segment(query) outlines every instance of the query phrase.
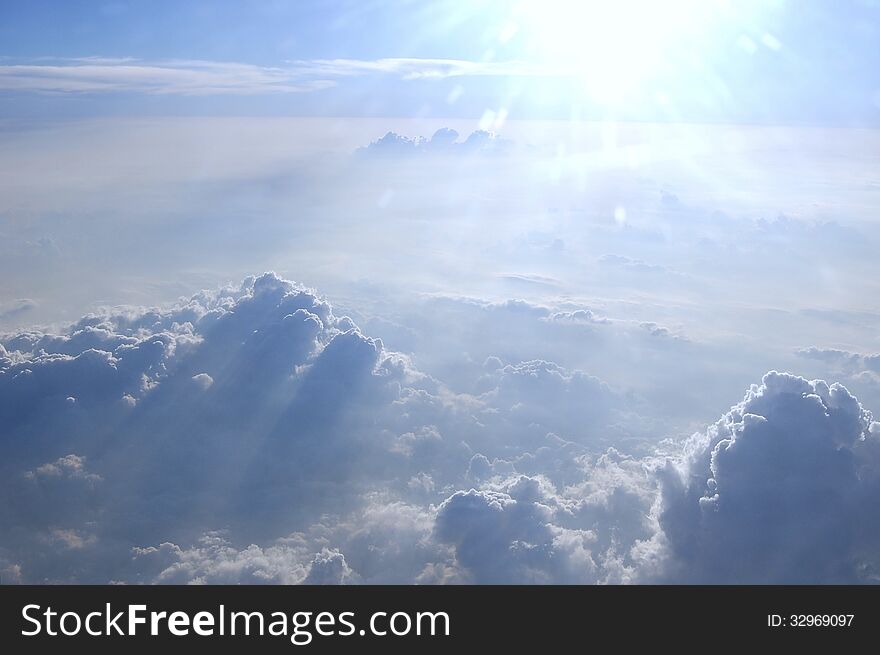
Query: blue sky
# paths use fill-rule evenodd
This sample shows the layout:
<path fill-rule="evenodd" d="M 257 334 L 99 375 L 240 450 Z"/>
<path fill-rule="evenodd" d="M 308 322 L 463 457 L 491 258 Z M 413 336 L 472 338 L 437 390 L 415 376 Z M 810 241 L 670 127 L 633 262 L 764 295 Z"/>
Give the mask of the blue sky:
<path fill-rule="evenodd" d="M 478 117 L 487 108 L 505 108 L 511 118 L 675 120 L 790 124 L 876 125 L 880 114 L 878 3 L 868 0 L 831 3 L 819 0 L 756 2 L 749 0 L 697 3 L 686 0 L 665 4 L 625 2 L 614 12 L 601 4 L 557 2 L 351 2 L 117 2 L 113 3 L 59 2 L 5 3 L 0 36 L 4 64 L 77 66 L 84 57 L 102 58 L 101 66 L 129 64 L 190 69 L 197 61 L 251 66 L 235 91 L 229 88 L 220 96 L 125 88 L 120 70 L 115 90 L 98 93 L 33 86 L 31 93 L 16 92 L 6 77 L 0 87 L 0 114 L 6 117 L 94 115 L 281 115 Z M 299 93 L 263 88 L 244 89 L 264 69 L 293 74 Z M 485 64 L 476 74 L 437 75 L 439 59 Z M 406 66 L 368 67 L 389 57 L 411 60 Z M 350 60 L 329 70 L 312 65 L 316 60 Z M 621 84 L 610 100 L 602 87 L 610 78 Z M 434 77 L 412 79 L 414 70 Z M 599 83 L 591 71 L 602 71 Z"/>

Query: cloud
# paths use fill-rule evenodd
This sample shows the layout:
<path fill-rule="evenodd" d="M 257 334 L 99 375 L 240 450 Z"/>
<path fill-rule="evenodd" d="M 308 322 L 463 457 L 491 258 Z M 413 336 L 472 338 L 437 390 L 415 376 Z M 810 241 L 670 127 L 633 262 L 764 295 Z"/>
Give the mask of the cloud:
<path fill-rule="evenodd" d="M 581 325 L 586 325 L 598 323 L 601 324 L 610 323 L 610 320 L 604 317 L 598 316 L 591 310 L 587 309 L 578 309 L 571 311 L 565 311 L 555 312 L 543 320 L 564 324 Z"/>
<path fill-rule="evenodd" d="M 467 581 L 477 583 L 547 583 L 578 584 L 596 582 L 600 572 L 592 551 L 597 535 L 588 529 L 559 526 L 559 515 L 572 512 L 574 505 L 569 505 L 546 480 L 539 477 L 520 476 L 510 479 L 495 489 L 460 491 L 447 498 L 439 507 L 434 529 L 438 541 L 453 544 L 455 551 L 455 562 L 463 571 Z"/>
<path fill-rule="evenodd" d="M 330 77 L 357 76 L 379 73 L 396 75 L 406 80 L 425 79 L 442 79 L 467 76 L 492 77 L 499 76 L 507 77 L 540 76 L 551 74 L 550 69 L 523 61 L 474 61 L 447 59 L 415 58 L 384 58 L 375 60 L 338 59 L 298 60 L 290 62 L 294 69 L 316 75 Z"/>
<path fill-rule="evenodd" d="M 243 552 L 238 540 L 248 539 L 266 549 L 272 540 L 313 527 L 324 516 L 364 515 L 363 500 L 368 493 L 389 488 L 428 503 L 464 473 L 472 453 L 462 440 L 470 432 L 476 443 L 485 438 L 471 412 L 486 403 L 445 393 L 433 379 L 415 370 L 405 356 L 387 351 L 381 341 L 363 335 L 349 318 L 334 315 L 328 303 L 313 293 L 269 273 L 217 291 L 198 294 L 167 309 L 134 308 L 108 311 L 84 317 L 59 334 L 31 331 L 5 336 L 0 354 L 0 418 L 4 426 L 2 480 L 6 502 L 0 504 L 3 521 L 17 527 L 0 540 L 0 553 L 21 563 L 27 580 L 73 580 L 142 579 L 144 560 L 130 561 L 128 550 L 176 543 L 172 559 L 152 575 L 157 581 L 178 580 L 182 567 L 193 580 L 214 575 L 193 561 Z M 198 539 L 219 529 L 227 530 L 228 546 L 195 546 Z M 318 558 L 323 578 L 344 569 L 334 557 Z M 330 543 L 316 541 L 303 558 L 303 570 Z M 57 535 L 81 535 L 81 546 L 71 550 Z M 244 577 L 247 571 L 246 553 L 234 555 L 235 565 Z M 345 559 L 368 571 L 363 558 L 346 551 Z M 365 528 L 360 524 L 338 538 L 344 542 Z M 420 573 L 426 561 L 414 563 L 410 581 Z M 361 547 L 375 553 L 375 542 Z"/>
<path fill-rule="evenodd" d="M 457 391 L 362 330 L 315 292 L 269 273 L 158 308 L 116 308 L 87 315 L 58 333 L 30 330 L 4 336 L 0 350 L 0 498 L 0 567 L 7 579 L 25 582 L 348 583 L 866 582 L 877 579 L 878 526 L 872 506 L 880 487 L 880 426 L 843 386 L 771 372 L 713 426 L 683 442 L 648 437 L 638 398 L 583 371 L 543 359 L 512 360 L 500 350 L 477 361 L 468 391 Z M 591 329 L 596 316 L 581 309 L 553 309 L 523 301 L 473 302 L 462 316 L 489 316 L 494 330 L 517 319 L 550 329 Z M 448 317 L 439 311 L 429 316 L 449 327 Z"/>
<path fill-rule="evenodd" d="M 614 411 L 624 401 L 606 383 L 581 371 L 570 371 L 552 362 L 534 360 L 515 364 L 509 364 L 487 373 L 483 383 L 492 388 L 481 396 L 496 411 L 483 420 L 499 420 L 505 423 L 505 429 L 498 432 L 511 434 L 532 432 L 535 438 L 543 438 L 549 431 L 571 439 L 582 440 L 590 436 L 596 436 L 607 424 Z"/>
<path fill-rule="evenodd" d="M 612 254 L 607 254 L 600 257 L 598 261 L 600 265 L 612 267 L 620 267 L 629 271 L 640 273 L 667 273 L 666 267 L 650 264 L 638 259 L 634 259 L 624 256 Z"/>
<path fill-rule="evenodd" d="M 677 465 L 669 462 L 661 472 L 663 487 L 660 523 L 673 559 L 666 578 L 677 581 L 739 583 L 845 583 L 877 581 L 880 528 L 873 516 L 880 481 L 878 432 L 871 416 L 843 386 L 771 372 L 707 432 L 695 437 L 685 446 L 685 458 Z"/>
<path fill-rule="evenodd" d="M 245 63 L 196 60 L 173 60 L 149 61 L 132 58 L 85 57 L 64 59 L 41 59 L 25 62 L 0 65 L 0 90 L 56 94 L 61 93 L 89 93 L 132 92 L 165 95 L 203 96 L 208 95 L 246 95 L 311 92 L 335 86 L 337 78 L 373 75 L 392 75 L 405 80 L 428 79 L 443 79 L 466 76 L 539 76 L 551 74 L 547 69 L 523 62 L 479 62 L 445 59 L 389 58 L 373 60 L 336 59 L 299 60 L 289 62 L 282 66 L 261 66 Z"/>
<path fill-rule="evenodd" d="M 644 330 L 653 337 L 658 338 L 666 338 L 684 340 L 688 340 L 684 336 L 675 334 L 668 328 L 651 321 L 640 322 L 638 327 Z"/>
<path fill-rule="evenodd" d="M 261 546 L 252 544 L 236 547 L 228 535 L 221 532 L 209 532 L 199 537 L 193 545 L 184 548 L 170 542 L 133 549 L 137 579 L 147 582 L 164 583 L 344 584 L 361 583 L 413 583 L 435 559 L 445 560 L 444 549 L 430 542 L 431 510 L 389 500 L 386 495 L 366 495 L 364 505 L 356 514 L 335 517 L 311 525 L 301 531 L 286 535 Z"/>
<path fill-rule="evenodd" d="M 685 333 L 682 325 L 612 317 L 607 299 L 552 297 L 542 294 L 529 299 L 487 300 L 482 298 L 429 295 L 394 316 L 394 330 L 378 320 L 369 322 L 370 330 L 383 338 L 390 347 L 412 353 L 419 368 L 458 392 L 479 395 L 492 388 L 483 368 L 487 358 L 495 357 L 505 364 L 517 365 L 524 362 L 543 361 L 572 372 L 577 371 L 611 382 L 616 394 L 627 399 L 607 409 L 620 409 L 631 414 L 626 421 L 606 417 L 617 427 L 588 423 L 578 428 L 581 437 L 605 433 L 609 439 L 635 437 L 654 439 L 659 433 L 692 432 L 699 424 L 677 425 L 673 411 L 689 417 L 701 403 L 729 404 L 731 388 L 721 389 L 716 397 L 696 399 L 672 392 L 672 387 L 689 388 L 692 395 L 714 392 L 711 385 L 691 385 L 691 371 L 683 367 L 671 367 L 671 362 L 686 358 L 699 363 L 697 352 L 705 352 L 703 344 Z M 572 405 L 561 403 L 556 424 L 562 424 L 577 411 Z M 662 307 L 646 306 L 645 317 L 666 313 Z M 719 387 L 731 384 L 721 376 L 713 383 Z M 635 414 L 650 418 L 655 424 L 649 427 Z M 517 422 L 511 429 L 520 433 L 525 427 Z M 572 438 L 571 430 L 565 427 L 564 436 Z M 673 383 L 670 376 L 680 378 Z"/>
<path fill-rule="evenodd" d="M 93 483 L 101 481 L 101 477 L 92 473 L 88 473 L 86 469 L 86 458 L 74 454 L 70 454 L 56 460 L 56 461 L 43 464 L 32 471 L 28 471 L 25 475 L 28 479 L 38 479 L 55 478 L 78 479 Z"/>
<path fill-rule="evenodd" d="M 560 286 L 559 281 L 551 277 L 538 275 L 511 273 L 507 273 L 497 276 L 502 280 L 509 283 L 513 286 L 535 287 L 552 288 Z"/>
<path fill-rule="evenodd" d="M 303 580 L 303 584 L 331 585 L 348 584 L 356 581 L 357 577 L 345 561 L 344 555 L 337 550 L 330 550 L 326 548 L 314 556 L 307 577 Z"/>
<path fill-rule="evenodd" d="M 176 61 L 148 62 L 137 60 L 110 60 L 98 58 L 88 59 L 62 60 L 56 63 L 25 63 L 0 65 L 0 90 L 48 93 L 90 93 L 131 92 L 164 95 L 202 96 L 207 95 L 244 95 L 309 92 L 324 89 L 334 85 L 333 81 L 317 79 L 302 79 L 300 71 L 238 63 L 202 61 Z"/>
<path fill-rule="evenodd" d="M 0 303 L 0 320 L 5 320 L 18 318 L 32 310 L 38 305 L 34 300 L 24 298 L 5 303 Z"/>
<path fill-rule="evenodd" d="M 797 355 L 804 358 L 824 362 L 847 374 L 857 374 L 861 372 L 866 372 L 880 373 L 880 354 L 867 354 L 855 353 L 844 350 L 811 346 L 796 351 Z"/>
<path fill-rule="evenodd" d="M 475 453 L 482 453 L 500 475 L 537 468 L 550 480 L 564 481 L 573 467 L 548 455 L 548 449 L 568 453 L 573 446 L 545 438 L 550 430 L 584 439 L 583 423 L 598 431 L 615 399 L 614 392 L 596 378 L 540 360 L 481 368 L 481 394 L 456 394 L 359 329 L 315 293 L 268 273 L 232 287 L 198 294 L 167 309 L 126 308 L 87 315 L 59 334 L 31 330 L 5 336 L 0 361 L 0 417 L 5 427 L 3 474 L 5 497 L 18 501 L 0 506 L 3 520 L 18 527 L 0 540 L 0 552 L 30 580 L 276 581 L 413 581 L 423 575 L 471 575 L 456 565 L 447 542 L 430 540 L 435 508 L 464 484 Z M 526 303 L 512 301 L 492 306 L 494 312 L 547 316 Z M 305 543 L 292 550 L 290 535 L 304 535 Z"/>
<path fill-rule="evenodd" d="M 394 132 L 388 132 L 384 136 L 357 150 L 357 154 L 373 156 L 397 156 L 469 154 L 494 155 L 503 154 L 512 150 L 514 143 L 486 130 L 473 131 L 465 140 L 460 141 L 458 132 L 450 128 L 439 128 L 431 138 L 402 136 Z"/>
<path fill-rule="evenodd" d="M 278 544 L 263 548 L 253 544 L 241 550 L 235 549 L 220 533 L 210 533 L 200 538 L 198 544 L 188 549 L 182 549 L 175 544 L 166 542 L 158 546 L 133 548 L 133 556 L 144 572 L 157 571 L 151 582 L 177 584 L 292 584 L 301 583 L 309 574 L 308 553 L 296 544 Z"/>
<path fill-rule="evenodd" d="M 353 455 L 369 446 L 363 434 L 345 441 L 332 436 L 358 422 L 357 412 L 396 399 L 407 372 L 384 351 L 380 342 L 362 336 L 348 319 L 333 316 L 327 302 L 271 274 L 246 280 L 242 286 L 199 295 L 169 310 L 140 310 L 86 316 L 63 334 L 22 333 L 6 338 L 0 360 L 0 416 L 4 426 L 5 479 L 27 502 L 2 507 L 9 521 L 26 521 L 25 514 L 41 515 L 27 505 L 52 502 L 19 482 L 15 467 L 42 458 L 28 468 L 31 484 L 54 478 L 71 478 L 87 461 L 98 469 L 89 480 L 101 480 L 102 491 L 95 499 L 107 520 L 95 525 L 86 505 L 52 518 L 72 522 L 51 529 L 80 529 L 76 522 L 98 528 L 100 546 L 112 539 L 134 540 L 125 517 L 132 509 L 140 513 L 144 536 L 165 532 L 166 540 L 186 531 L 186 507 L 156 501 L 180 495 L 205 504 L 200 530 L 207 530 L 215 518 L 225 524 L 260 523 L 260 512 L 243 511 L 250 501 L 263 508 L 263 519 L 295 499 L 306 501 L 305 488 L 316 498 L 348 475 L 356 460 L 337 456 L 341 449 Z M 76 446 L 76 455 L 63 454 L 46 465 L 46 454 Z M 345 497 L 325 496 L 336 504 L 357 498 L 356 482 Z M 305 514 L 320 513 L 320 508 L 304 503 Z"/>
<path fill-rule="evenodd" d="M 212 386 L 214 381 L 212 377 L 206 373 L 200 373 L 192 376 L 192 380 L 204 389 L 207 390 Z"/>

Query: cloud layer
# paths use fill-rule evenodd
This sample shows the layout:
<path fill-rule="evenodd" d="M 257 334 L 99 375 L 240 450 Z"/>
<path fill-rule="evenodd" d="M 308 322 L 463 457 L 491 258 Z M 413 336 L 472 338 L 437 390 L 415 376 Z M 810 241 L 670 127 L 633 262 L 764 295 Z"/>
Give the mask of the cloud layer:
<path fill-rule="evenodd" d="M 203 292 L 165 309 L 129 308 L 88 315 L 58 334 L 32 330 L 7 335 L 0 340 L 0 421 L 3 437 L 0 561 L 5 581 L 42 582 L 344 583 L 865 582 L 876 580 L 879 527 L 872 508 L 880 477 L 877 423 L 844 387 L 773 372 L 715 424 L 684 442 L 663 442 L 636 456 L 608 446 L 604 438 L 640 421 L 632 396 L 587 373 L 541 359 L 511 361 L 500 351 L 475 368 L 468 392 L 455 391 L 360 329 L 314 292 L 269 273 L 217 291 Z M 534 319 L 604 325 L 593 313 L 554 314 L 544 308 Z M 535 313 L 534 307 L 513 303 L 480 310 Z"/>

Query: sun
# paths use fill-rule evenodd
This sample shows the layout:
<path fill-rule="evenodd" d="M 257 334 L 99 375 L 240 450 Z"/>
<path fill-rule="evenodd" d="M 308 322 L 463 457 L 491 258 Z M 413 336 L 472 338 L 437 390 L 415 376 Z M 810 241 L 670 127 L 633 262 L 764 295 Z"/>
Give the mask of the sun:
<path fill-rule="evenodd" d="M 526 54 L 559 75 L 569 77 L 582 87 L 582 91 L 595 100 L 608 104 L 622 101 L 630 92 L 677 67 L 685 65 L 699 65 L 699 50 L 694 45 L 703 41 L 712 25 L 730 11 L 730 3 L 719 0 L 523 0 L 514 6 L 509 17 L 521 31 L 523 48 Z"/>

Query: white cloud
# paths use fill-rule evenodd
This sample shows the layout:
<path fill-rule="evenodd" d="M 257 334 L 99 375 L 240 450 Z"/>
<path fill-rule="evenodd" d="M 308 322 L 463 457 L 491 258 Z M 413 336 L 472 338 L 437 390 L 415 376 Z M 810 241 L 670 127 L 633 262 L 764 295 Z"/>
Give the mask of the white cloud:
<path fill-rule="evenodd" d="M 191 379 L 202 388 L 205 390 L 209 389 L 213 384 L 214 381 L 212 377 L 206 373 L 197 373 L 199 374 L 193 375 Z"/>
<path fill-rule="evenodd" d="M 69 454 L 54 461 L 39 466 L 32 471 L 28 471 L 25 475 L 28 479 L 49 478 L 58 478 L 81 479 L 91 483 L 100 482 L 101 476 L 87 472 L 86 465 L 86 458 L 73 454 Z"/>
<path fill-rule="evenodd" d="M 829 364 L 838 370 L 850 374 L 861 372 L 869 372 L 880 373 L 880 354 L 862 354 L 834 348 L 820 348 L 813 346 L 797 350 L 797 355 L 804 358 L 821 361 Z"/>
<path fill-rule="evenodd" d="M 597 567 L 590 550 L 596 536 L 589 530 L 560 527 L 554 523 L 557 513 L 565 510 L 551 485 L 542 479 L 522 476 L 507 482 L 498 490 L 458 491 L 440 504 L 435 525 L 435 534 L 438 541 L 454 545 L 456 562 L 473 583 L 586 583 L 596 581 Z"/>
<path fill-rule="evenodd" d="M 326 548 L 314 556 L 307 577 L 303 580 L 303 584 L 314 584 L 331 585 L 348 584 L 356 581 L 358 577 L 346 563 L 344 555 L 337 550 L 330 550 Z"/>
<path fill-rule="evenodd" d="M 514 148 L 514 142 L 486 130 L 473 131 L 465 140 L 460 140 L 458 131 L 450 128 L 439 128 L 430 138 L 402 136 L 394 132 L 388 132 L 384 136 L 357 150 L 359 155 L 380 156 L 448 155 L 456 154 L 487 155 L 499 155 L 511 152 Z"/>
<path fill-rule="evenodd" d="M 719 421 L 704 434 L 694 437 L 685 447 L 685 457 L 677 464 L 669 462 L 661 474 L 664 483 L 660 522 L 671 551 L 672 565 L 666 572 L 666 578 L 679 581 L 742 583 L 866 582 L 878 579 L 880 535 L 873 508 L 880 485 L 880 443 L 872 430 L 872 416 L 843 386 L 771 372 Z"/>
<path fill-rule="evenodd" d="M 93 57 L 55 60 L 41 60 L 0 65 L 0 90 L 48 93 L 89 93 L 132 92 L 165 95 L 203 96 L 208 95 L 245 95 L 312 92 L 335 86 L 335 78 L 382 74 L 395 76 L 405 80 L 424 79 L 441 79 L 466 76 L 538 76 L 552 74 L 549 70 L 524 62 L 481 62 L 445 59 L 389 58 L 372 60 L 336 59 L 300 60 L 292 61 L 283 66 L 260 66 L 246 63 L 191 60 L 148 61 L 129 58 L 110 58 Z"/>
<path fill-rule="evenodd" d="M 240 550 L 235 549 L 221 534 L 212 533 L 202 536 L 193 548 L 183 549 L 174 544 L 168 543 L 144 548 L 136 547 L 133 551 L 134 558 L 143 571 L 157 571 L 156 576 L 149 581 L 160 583 L 179 584 L 299 584 L 309 575 L 308 552 L 295 543 L 274 545 L 263 548 L 253 544 Z"/>
<path fill-rule="evenodd" d="M 368 335 L 316 293 L 267 273 L 238 285 L 201 293 L 166 308 L 108 310 L 86 316 L 58 334 L 34 330 L 3 336 L 0 354 L 0 418 L 4 427 L 0 465 L 0 519 L 9 529 L 0 534 L 0 566 L 10 580 L 34 581 L 219 583 L 670 582 L 870 581 L 876 578 L 879 529 L 871 508 L 880 488 L 880 428 L 844 387 L 771 372 L 715 425 L 684 442 L 628 441 L 620 435 L 644 434 L 638 399 L 582 371 L 542 359 L 514 360 L 494 355 L 476 359 L 468 392 L 456 391 Z M 612 329 L 582 309 L 545 307 L 521 301 L 456 303 L 478 330 L 525 321 L 549 330 Z M 438 310 L 431 317 L 449 327 L 449 316 Z"/>
<path fill-rule="evenodd" d="M 362 75 L 374 73 L 394 74 L 407 80 L 418 79 L 441 79 L 466 76 L 544 76 L 553 73 L 549 68 L 523 61 L 473 61 L 449 59 L 413 58 L 383 58 L 375 60 L 338 59 L 300 60 L 290 62 L 294 69 L 316 75 L 329 77 Z"/>
<path fill-rule="evenodd" d="M 57 63 L 0 64 L 0 89 L 8 91 L 23 91 L 47 93 L 87 93 L 132 92 L 166 95 L 250 95 L 257 94 L 310 92 L 333 86 L 333 81 L 317 79 L 301 79 L 300 72 L 274 67 L 265 67 L 247 64 L 203 61 L 180 61 L 146 62 L 135 60 L 63 60 Z"/>

